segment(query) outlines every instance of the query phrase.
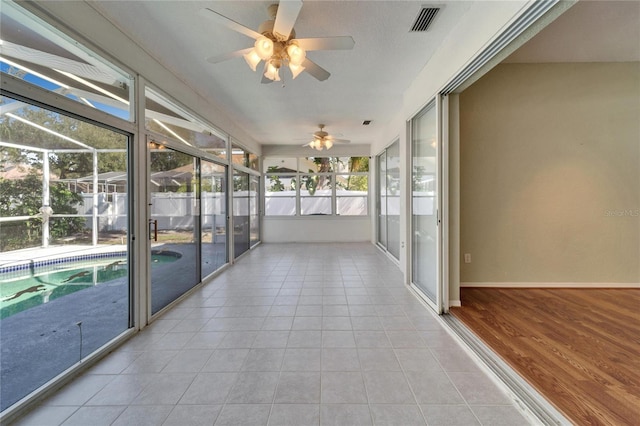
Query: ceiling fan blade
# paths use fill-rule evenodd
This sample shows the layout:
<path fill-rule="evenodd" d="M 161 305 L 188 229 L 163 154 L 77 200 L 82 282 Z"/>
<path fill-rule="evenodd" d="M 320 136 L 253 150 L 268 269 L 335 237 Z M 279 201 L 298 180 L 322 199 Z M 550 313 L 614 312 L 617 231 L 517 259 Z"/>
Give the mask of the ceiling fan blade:
<path fill-rule="evenodd" d="M 349 143 L 352 141 L 345 139 L 333 138 L 329 137 L 327 138 L 333 142 L 342 143 Z"/>
<path fill-rule="evenodd" d="M 355 42 L 351 36 L 337 36 L 335 37 L 308 38 L 296 39 L 300 47 L 307 51 L 320 50 L 348 50 L 353 49 Z"/>
<path fill-rule="evenodd" d="M 302 6 L 302 0 L 281 0 L 278 5 L 278 9 L 273 29 L 273 33 L 281 36 L 285 41 L 289 36 L 297 19 L 299 13 Z"/>
<path fill-rule="evenodd" d="M 252 38 L 257 39 L 262 36 L 261 34 L 218 13 L 209 8 L 204 8 L 199 11 L 200 15 L 228 28 Z"/>
<path fill-rule="evenodd" d="M 331 74 L 323 68 L 313 62 L 307 58 L 302 65 L 305 69 L 305 71 L 311 75 L 319 81 L 323 81 L 329 78 Z"/>
<path fill-rule="evenodd" d="M 239 57 L 245 54 L 250 52 L 253 48 L 246 48 L 248 49 L 244 49 L 223 54 L 214 56 L 209 58 L 207 58 L 207 62 L 214 64 L 215 64 L 234 58 Z"/>
<path fill-rule="evenodd" d="M 262 76 L 261 83 L 264 84 L 268 84 L 273 83 L 273 80 L 272 80 L 268 78 L 263 74 Z"/>

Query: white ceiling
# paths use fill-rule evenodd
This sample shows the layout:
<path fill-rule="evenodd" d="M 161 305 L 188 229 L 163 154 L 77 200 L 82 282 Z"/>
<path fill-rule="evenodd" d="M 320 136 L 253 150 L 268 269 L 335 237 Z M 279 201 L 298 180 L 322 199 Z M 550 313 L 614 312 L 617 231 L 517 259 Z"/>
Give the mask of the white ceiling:
<path fill-rule="evenodd" d="M 241 57 L 217 64 L 206 63 L 206 58 L 253 46 L 253 39 L 222 26 L 215 25 L 198 12 L 208 7 L 252 29 L 268 18 L 267 7 L 275 1 L 117 1 L 101 0 L 90 3 L 150 54 L 203 96 L 222 106 L 231 118 L 259 143 L 271 145 L 299 144 L 323 123 L 330 134 L 350 140 L 355 144 L 368 144 L 401 108 L 403 93 L 471 5 L 472 1 L 448 1 L 433 3 L 422 1 L 347 1 L 305 0 L 295 27 L 298 38 L 350 35 L 355 41 L 355 49 L 348 51 L 312 51 L 307 56 L 333 74 L 323 83 L 304 73 L 293 81 L 287 71 L 284 83 L 260 84 L 261 74 L 252 72 Z M 593 1 L 581 0 L 508 58 L 506 62 L 640 61 L 640 1 Z M 443 7 L 428 32 L 412 34 L 409 30 L 421 8 L 435 5 Z M 371 126 L 362 126 L 363 120 L 372 120 Z"/>
<path fill-rule="evenodd" d="M 472 3 L 467 1 L 437 2 L 443 6 L 427 33 L 408 32 L 425 1 L 313 1 L 305 0 L 294 29 L 298 38 L 351 35 L 355 41 L 355 49 L 347 51 L 312 51 L 307 56 L 332 74 L 328 80 L 321 82 L 304 73 L 293 81 L 286 70 L 284 83 L 260 84 L 261 74 L 253 72 L 241 57 L 217 64 L 207 63 L 205 58 L 253 46 L 253 39 L 222 26 L 216 26 L 198 13 L 202 8 L 208 7 L 256 31 L 259 24 L 268 18 L 267 7 L 274 1 L 99 1 L 92 4 L 132 39 L 202 95 L 222 105 L 231 117 L 261 144 L 297 144 L 317 129 L 317 124 L 324 123 L 328 132 L 358 144 L 368 144 L 390 118 L 401 109 L 403 93 Z M 370 126 L 362 126 L 363 120 L 373 120 Z"/>

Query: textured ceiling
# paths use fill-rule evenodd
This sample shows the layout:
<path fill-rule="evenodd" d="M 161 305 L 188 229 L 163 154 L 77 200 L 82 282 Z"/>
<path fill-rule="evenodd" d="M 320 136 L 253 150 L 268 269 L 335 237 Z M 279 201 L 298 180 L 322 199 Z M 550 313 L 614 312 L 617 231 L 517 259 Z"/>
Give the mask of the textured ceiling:
<path fill-rule="evenodd" d="M 332 74 L 328 80 L 321 82 L 304 73 L 293 81 L 286 70 L 284 83 L 260 84 L 261 74 L 253 72 L 241 57 L 217 64 L 207 63 L 205 58 L 253 46 L 253 39 L 216 24 L 199 14 L 201 8 L 208 7 L 254 30 L 268 17 L 267 8 L 273 1 L 99 1 L 91 4 L 132 39 L 202 95 L 222 105 L 232 118 L 261 144 L 297 144 L 317 129 L 317 124 L 324 123 L 329 134 L 339 134 L 357 144 L 369 143 L 371 139 L 402 106 L 402 94 L 470 6 L 471 2 L 439 2 L 443 7 L 428 32 L 410 34 L 409 29 L 425 2 L 419 1 L 305 1 L 295 26 L 297 38 L 351 35 L 355 42 L 354 50 L 347 51 L 312 51 L 307 56 Z M 369 127 L 362 126 L 363 120 L 373 120 Z"/>
<path fill-rule="evenodd" d="M 433 3 L 418 1 L 305 1 L 295 26 L 298 38 L 351 35 L 356 43 L 354 49 L 349 51 L 312 51 L 307 56 L 332 74 L 328 80 L 320 82 L 304 72 L 294 81 L 286 71 L 283 83 L 260 84 L 261 74 L 252 72 L 241 57 L 217 64 L 206 63 L 206 58 L 253 46 L 253 39 L 215 24 L 198 13 L 208 7 L 252 29 L 268 18 L 267 7 L 274 1 L 96 1 L 91 4 L 145 50 L 203 96 L 222 106 L 231 118 L 259 143 L 271 145 L 299 144 L 324 122 L 329 133 L 350 140 L 355 144 L 368 144 L 401 108 L 403 93 L 471 5 L 471 1 L 448 1 Z M 506 62 L 613 61 L 640 60 L 640 1 L 588 1 L 582 0 L 575 5 L 508 58 Z M 412 34 L 409 29 L 422 7 L 435 5 L 443 7 L 428 32 Z M 362 120 L 373 120 L 370 126 L 362 126 Z"/>

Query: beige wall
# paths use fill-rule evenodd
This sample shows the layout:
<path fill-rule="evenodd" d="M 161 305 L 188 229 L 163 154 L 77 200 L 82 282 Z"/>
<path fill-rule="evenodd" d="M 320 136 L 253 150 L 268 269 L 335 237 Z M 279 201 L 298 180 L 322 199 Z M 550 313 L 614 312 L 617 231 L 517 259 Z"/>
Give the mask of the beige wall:
<path fill-rule="evenodd" d="M 461 263 L 461 283 L 472 283 L 640 283 L 640 63 L 501 64 L 460 95 L 461 211 L 461 254 L 470 253 L 473 261 L 469 264 Z"/>

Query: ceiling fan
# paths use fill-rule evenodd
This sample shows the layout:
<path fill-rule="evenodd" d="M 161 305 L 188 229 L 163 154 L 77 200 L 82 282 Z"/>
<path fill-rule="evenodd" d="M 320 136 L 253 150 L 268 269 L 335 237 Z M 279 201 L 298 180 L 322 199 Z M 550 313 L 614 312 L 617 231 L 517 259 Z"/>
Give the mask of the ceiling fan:
<path fill-rule="evenodd" d="M 254 39 L 255 43 L 252 47 L 208 58 L 207 61 L 214 64 L 237 57 L 242 55 L 254 72 L 261 61 L 265 61 L 262 83 L 269 83 L 280 80 L 279 70 L 285 65 L 289 68 L 294 79 L 304 70 L 319 81 L 323 81 L 330 77 L 330 73 L 306 57 L 306 52 L 317 50 L 351 50 L 355 43 L 351 36 L 343 36 L 312 38 L 295 38 L 296 34 L 293 28 L 302 7 L 302 0 L 282 0 L 277 4 L 272 4 L 268 9 L 270 19 L 263 22 L 256 31 L 236 22 L 231 19 L 220 14 L 209 8 L 205 8 L 200 11 L 201 15 L 217 23 Z"/>
<path fill-rule="evenodd" d="M 319 124 L 320 130 L 313 133 L 313 140 L 302 146 L 308 146 L 321 152 L 324 149 L 329 149 L 336 143 L 350 143 L 350 140 L 336 138 L 328 134 L 324 129 L 325 125 L 323 124 Z"/>

